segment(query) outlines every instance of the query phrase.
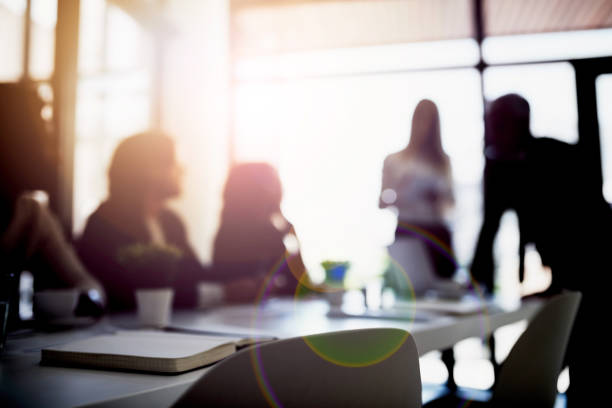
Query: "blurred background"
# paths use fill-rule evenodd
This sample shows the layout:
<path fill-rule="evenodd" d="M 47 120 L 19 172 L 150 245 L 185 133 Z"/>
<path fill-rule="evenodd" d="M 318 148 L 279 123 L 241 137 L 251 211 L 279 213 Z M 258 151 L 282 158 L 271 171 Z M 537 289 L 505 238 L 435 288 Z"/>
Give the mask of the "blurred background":
<path fill-rule="evenodd" d="M 411 116 L 419 99 L 430 98 L 440 110 L 442 143 L 451 160 L 456 206 L 450 219 L 457 261 L 466 275 L 482 220 L 483 114 L 487 102 L 512 91 L 525 97 L 532 106 L 532 133 L 586 146 L 592 160 L 586 163 L 607 200 L 612 202 L 612 0 L 61 0 L 0 0 L 0 82 L 35 82 L 48 106 L 42 113 L 54 124 L 61 161 L 57 169 L 57 190 L 48 192 L 66 230 L 75 236 L 81 233 L 87 217 L 107 195 L 107 165 L 118 142 L 130 134 L 152 128 L 166 131 L 176 139 L 185 174 L 183 196 L 173 204 L 186 221 L 190 238 L 202 262 L 209 263 L 222 205 L 222 189 L 230 164 L 243 161 L 267 161 L 277 166 L 284 188 L 283 212 L 296 228 L 305 264 L 315 280 L 322 278 L 321 260 L 350 260 L 352 278 L 358 282 L 381 272 L 386 246 L 394 240 L 395 215 L 378 208 L 383 158 L 408 143 Z M 504 217 L 496 246 L 506 290 L 527 292 L 544 289 L 551 278 L 534 250 L 527 251 L 525 283 L 518 288 L 518 225 L 512 214 Z M 488 388 L 486 377 L 473 387 Z"/>

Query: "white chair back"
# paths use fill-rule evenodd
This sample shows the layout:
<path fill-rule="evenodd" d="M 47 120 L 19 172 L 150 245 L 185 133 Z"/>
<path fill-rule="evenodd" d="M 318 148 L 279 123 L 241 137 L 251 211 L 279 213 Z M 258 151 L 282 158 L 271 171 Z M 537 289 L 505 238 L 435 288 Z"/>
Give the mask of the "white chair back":
<path fill-rule="evenodd" d="M 538 312 L 514 346 L 502 366 L 492 398 L 493 406 L 534 407 L 553 407 L 557 396 L 557 383 L 574 321 L 582 295 L 578 292 L 569 292 L 554 297 Z"/>
<path fill-rule="evenodd" d="M 282 340 L 253 347 L 239 352 L 216 365 L 191 387 L 176 403 L 176 407 L 213 406 L 218 407 L 371 407 L 375 406 L 396 407 L 421 407 L 421 386 L 418 355 L 415 343 L 411 336 L 403 330 L 382 328 L 336 332 Z"/>

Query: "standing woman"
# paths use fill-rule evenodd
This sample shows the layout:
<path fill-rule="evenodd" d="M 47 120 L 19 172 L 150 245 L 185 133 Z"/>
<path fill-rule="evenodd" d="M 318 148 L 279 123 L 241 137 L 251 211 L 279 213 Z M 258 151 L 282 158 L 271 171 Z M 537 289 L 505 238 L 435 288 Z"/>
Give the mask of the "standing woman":
<path fill-rule="evenodd" d="M 425 99 L 420 101 L 415 109 L 412 120 L 411 136 L 408 145 L 402 150 L 387 156 L 384 162 L 381 194 L 379 204 L 380 208 L 395 207 L 398 215 L 398 222 L 395 234 L 395 240 L 420 240 L 426 248 L 426 254 L 437 276 L 443 278 L 450 278 L 454 275 L 456 266 L 452 256 L 451 232 L 446 223 L 445 214 L 454 203 L 450 161 L 442 146 L 440 132 L 440 121 L 437 107 L 431 100 Z M 451 390 L 456 388 L 453 374 L 454 360 L 453 348 L 442 351 L 442 360 L 448 371 L 447 385 Z M 438 246 L 432 245 L 431 236 L 442 243 L 443 250 Z M 429 239 L 424 239 L 423 234 L 430 235 Z"/>
<path fill-rule="evenodd" d="M 398 223 L 395 235 L 396 239 L 405 238 L 416 238 L 412 231 L 415 227 L 433 236 L 447 248 L 451 248 L 451 233 L 444 216 L 454 202 L 450 161 L 442 146 L 440 132 L 440 121 L 437 107 L 432 101 L 425 99 L 419 102 L 414 112 L 412 120 L 411 136 L 408 145 L 402 150 L 387 156 L 384 162 L 381 194 L 379 204 L 380 208 L 393 206 L 397 209 Z M 437 275 L 444 278 L 451 278 L 455 271 L 455 264 L 444 252 L 428 243 L 427 250 L 430 260 Z"/>

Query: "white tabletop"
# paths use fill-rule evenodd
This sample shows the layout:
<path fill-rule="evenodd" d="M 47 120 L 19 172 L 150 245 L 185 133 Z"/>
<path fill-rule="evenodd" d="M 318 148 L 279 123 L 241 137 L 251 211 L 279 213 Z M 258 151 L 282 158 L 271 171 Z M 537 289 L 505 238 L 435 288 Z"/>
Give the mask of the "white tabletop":
<path fill-rule="evenodd" d="M 135 327 L 135 315 L 106 317 L 94 325 L 85 328 L 53 333 L 39 333 L 9 337 L 6 349 L 0 360 L 0 394 L 5 398 L 8 392 L 21 402 L 33 406 L 78 406 L 94 404 L 101 406 L 167 406 L 176 400 L 187 387 L 201 376 L 209 368 L 204 368 L 183 374 L 168 376 L 148 374 L 71 368 L 45 367 L 39 365 L 41 348 L 112 331 L 118 328 Z M 426 320 L 413 320 L 362 318 L 338 318 L 328 316 L 329 306 L 324 300 L 296 301 L 289 299 L 277 299 L 258 305 L 244 305 L 226 306 L 205 311 L 190 311 L 178 312 L 173 315 L 172 326 L 195 330 L 230 333 L 240 336 L 265 335 L 283 338 L 332 331 L 376 327 L 394 327 L 409 331 L 415 340 L 420 356 L 432 350 L 448 348 L 461 340 L 471 337 L 483 337 L 499 327 L 525 319 L 530 319 L 541 306 L 541 301 L 535 300 L 527 302 L 512 310 L 503 310 L 499 308 L 471 315 L 453 316 L 437 314 Z"/>

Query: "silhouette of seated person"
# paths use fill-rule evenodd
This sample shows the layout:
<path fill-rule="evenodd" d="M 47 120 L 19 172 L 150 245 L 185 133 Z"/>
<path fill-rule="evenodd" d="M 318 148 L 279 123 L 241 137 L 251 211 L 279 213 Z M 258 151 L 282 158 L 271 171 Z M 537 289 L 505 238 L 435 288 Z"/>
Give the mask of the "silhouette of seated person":
<path fill-rule="evenodd" d="M 20 273 L 26 269 L 34 275 L 34 291 L 46 289 L 77 288 L 101 309 L 104 301 L 104 292 L 101 285 L 85 268 L 78 258 L 72 246 L 66 239 L 59 222 L 44 200 L 39 199 L 34 190 L 52 191 L 57 162 L 53 153 L 52 133 L 48 131 L 49 124 L 41 117 L 43 104 L 34 88 L 23 84 L 0 84 L 0 268 L 2 272 L 2 291 L 10 297 L 9 309 L 11 326 L 18 324 L 18 311 L 19 299 L 18 286 Z"/>
<path fill-rule="evenodd" d="M 404 239 L 420 239 L 427 243 L 426 247 L 427 255 L 435 273 L 440 277 L 449 278 L 453 276 L 455 271 L 455 264 L 450 256 L 415 234 L 415 229 L 431 235 L 441 242 L 448 249 L 452 248 L 451 233 L 446 221 L 446 214 L 454 202 L 450 161 L 442 146 L 440 132 L 440 121 L 437 107 L 432 101 L 425 99 L 419 102 L 413 114 L 411 133 L 408 145 L 403 149 L 386 157 L 384 162 L 381 193 L 379 204 L 379 208 L 395 207 L 398 217 L 398 223 L 395 234 L 396 241 Z"/>
<path fill-rule="evenodd" d="M 276 170 L 267 163 L 242 163 L 234 166 L 230 169 L 223 193 L 224 206 L 222 211 L 220 225 L 214 242 L 213 263 L 215 278 L 224 284 L 226 299 L 230 301 L 251 301 L 264 289 L 269 293 L 283 295 L 294 295 L 299 280 L 305 278 L 306 271 L 299 250 L 299 246 L 293 227 L 282 214 L 280 207 L 282 196 L 282 186 Z"/>
<path fill-rule="evenodd" d="M 135 308 L 134 290 L 159 285 L 159 275 L 168 272 L 152 270 L 148 273 L 120 263 L 121 251 L 136 244 L 155 245 L 162 248 L 171 247 L 179 251 L 180 259 L 176 277 L 173 285 L 175 290 L 174 305 L 181 307 L 196 306 L 197 296 L 195 285 L 197 281 L 205 279 L 205 272 L 198 260 L 189 242 L 185 226 L 179 216 L 167 206 L 169 200 L 179 196 L 181 170 L 176 160 L 174 143 L 168 136 L 154 131 L 131 136 L 120 142 L 113 155 L 108 173 L 109 191 L 108 197 L 89 217 L 79 243 L 79 254 L 87 266 L 102 283 L 107 291 L 110 311 L 126 310 Z"/>
<path fill-rule="evenodd" d="M 489 292 L 493 291 L 495 266 L 493 256 L 493 244 L 502 214 L 510 208 L 518 215 L 520 238 L 520 258 L 524 258 L 524 246 L 532 242 L 540 255 L 543 263 L 551 268 L 552 280 L 550 287 L 541 295 L 553 294 L 565 289 L 581 291 L 583 296 L 568 350 L 568 359 L 570 370 L 570 387 L 568 391 L 568 404 L 583 403 L 593 394 L 594 384 L 601 384 L 601 380 L 590 365 L 594 356 L 589 350 L 607 350 L 609 346 L 604 343 L 599 333 L 601 328 L 594 317 L 599 311 L 610 309 L 604 302 L 608 295 L 602 284 L 603 272 L 611 270 L 611 261 L 607 254 L 612 246 L 612 218 L 610 208 L 603 198 L 601 187 L 595 189 L 584 169 L 585 157 L 580 145 L 572 145 L 548 138 L 534 138 L 530 131 L 530 110 L 528 102 L 517 94 L 508 94 L 493 101 L 486 113 L 484 192 L 484 218 L 472 264 L 472 276 Z M 600 360 L 606 369 L 612 368 L 607 351 Z"/>

